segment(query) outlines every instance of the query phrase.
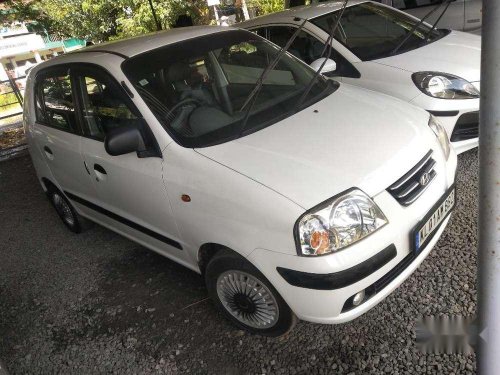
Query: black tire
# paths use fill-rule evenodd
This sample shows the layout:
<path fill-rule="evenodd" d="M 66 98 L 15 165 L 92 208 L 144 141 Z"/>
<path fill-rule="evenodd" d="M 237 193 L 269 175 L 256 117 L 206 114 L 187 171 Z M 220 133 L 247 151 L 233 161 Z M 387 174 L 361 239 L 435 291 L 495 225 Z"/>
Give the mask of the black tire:
<path fill-rule="evenodd" d="M 68 229 L 75 233 L 80 233 L 86 230 L 91 226 L 91 222 L 78 214 L 73 206 L 65 196 L 58 190 L 54 188 L 50 188 L 48 192 L 48 196 L 57 213 L 61 219 Z"/>
<path fill-rule="evenodd" d="M 252 333 L 266 336 L 277 337 L 285 334 L 292 330 L 298 320 L 290 308 L 272 285 L 258 269 L 242 257 L 235 253 L 223 249 L 211 259 L 205 270 L 205 280 L 209 295 L 221 312 L 237 326 Z M 241 289 L 229 288 L 224 289 L 224 285 L 230 285 L 224 280 L 235 275 L 240 275 L 245 282 L 252 283 L 257 281 L 261 284 L 259 289 L 265 292 L 257 294 L 253 297 L 261 298 L 264 294 L 267 303 L 259 303 L 241 291 Z M 268 326 L 265 322 L 262 327 L 256 327 L 257 322 L 269 311 L 262 312 L 262 306 L 276 315 L 268 320 L 272 321 Z M 248 320 L 257 319 L 252 325 L 246 324 L 243 320 Z M 235 317 L 233 313 L 239 313 L 241 321 Z M 225 302 L 222 301 L 219 292 L 224 296 Z M 218 281 L 221 283 L 218 288 Z M 232 307 L 234 312 L 230 311 Z"/>

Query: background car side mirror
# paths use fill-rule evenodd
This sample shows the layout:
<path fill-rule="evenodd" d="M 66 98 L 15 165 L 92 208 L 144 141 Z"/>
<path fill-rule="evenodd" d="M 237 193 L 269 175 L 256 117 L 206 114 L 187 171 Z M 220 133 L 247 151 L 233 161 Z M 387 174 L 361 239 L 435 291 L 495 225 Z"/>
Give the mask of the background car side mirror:
<path fill-rule="evenodd" d="M 314 61 L 310 64 L 311 68 L 312 68 L 316 71 L 320 68 L 324 61 L 326 60 L 326 62 L 321 71 L 321 74 L 330 73 L 330 72 L 334 72 L 337 68 L 336 62 L 331 59 L 327 59 L 323 57 Z"/>
<path fill-rule="evenodd" d="M 116 156 L 134 152 L 140 152 L 146 149 L 144 139 L 139 129 L 134 125 L 129 126 L 123 126 L 111 129 L 107 133 L 104 142 L 106 152 L 112 156 Z"/>

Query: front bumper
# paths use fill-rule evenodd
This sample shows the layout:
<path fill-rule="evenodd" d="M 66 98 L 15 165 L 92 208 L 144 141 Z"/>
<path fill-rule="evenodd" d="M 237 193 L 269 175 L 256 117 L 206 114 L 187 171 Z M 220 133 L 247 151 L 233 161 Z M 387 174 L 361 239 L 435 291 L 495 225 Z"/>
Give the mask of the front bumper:
<path fill-rule="evenodd" d="M 354 319 L 376 305 L 402 283 L 416 269 L 429 253 L 441 235 L 449 220 L 449 216 L 445 219 L 430 241 L 417 256 L 412 256 L 410 237 L 412 230 L 443 195 L 453 183 L 456 166 L 456 155 L 452 153 L 444 169 L 442 165 L 443 160 L 439 161 L 441 173 L 437 175 L 435 180 L 413 205 L 402 207 L 386 190 L 373 198 L 386 215 L 389 221 L 388 225 L 348 248 L 337 253 L 319 257 L 301 257 L 294 255 L 287 255 L 264 249 L 257 249 L 250 254 L 248 258 L 268 279 L 300 319 L 317 323 L 334 324 L 345 322 Z M 283 275 L 283 270 L 295 270 L 309 275 L 310 287 L 303 287 Z M 353 295 L 364 290 L 375 290 L 366 301 L 355 307 L 349 305 Z M 315 275 L 337 275 L 329 280 L 328 288 L 314 286 Z M 352 279 L 347 280 L 337 277 L 343 273 Z M 362 267 L 366 262 L 373 267 Z M 346 271 L 356 270 L 354 275 Z"/>

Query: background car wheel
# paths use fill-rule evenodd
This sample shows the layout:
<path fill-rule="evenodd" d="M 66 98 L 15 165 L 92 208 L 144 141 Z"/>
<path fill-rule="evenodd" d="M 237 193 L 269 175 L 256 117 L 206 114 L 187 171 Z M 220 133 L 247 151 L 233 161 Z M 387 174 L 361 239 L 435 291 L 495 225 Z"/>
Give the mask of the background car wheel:
<path fill-rule="evenodd" d="M 238 326 L 250 332 L 268 336 L 280 336 L 290 331 L 296 324 L 297 318 L 283 299 L 261 272 L 239 255 L 225 252 L 217 255 L 208 263 L 205 274 L 205 279 L 209 294 L 219 309 L 232 321 Z"/>
<path fill-rule="evenodd" d="M 89 221 L 79 215 L 71 204 L 68 200 L 62 193 L 55 189 L 51 189 L 49 192 L 49 197 L 59 216 L 63 222 L 72 232 L 76 233 L 80 233 L 89 227 L 91 224 Z"/>

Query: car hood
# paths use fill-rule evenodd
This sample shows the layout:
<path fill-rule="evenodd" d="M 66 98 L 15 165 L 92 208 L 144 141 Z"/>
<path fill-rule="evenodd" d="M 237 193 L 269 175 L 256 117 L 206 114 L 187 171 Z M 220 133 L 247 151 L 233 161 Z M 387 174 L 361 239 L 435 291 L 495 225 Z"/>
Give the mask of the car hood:
<path fill-rule="evenodd" d="M 201 154 L 278 192 L 304 208 L 309 208 L 352 187 L 358 187 L 370 196 L 374 196 L 396 181 L 415 165 L 435 143 L 435 136 L 427 125 L 429 117 L 427 112 L 395 98 L 352 86 L 342 84 L 336 92 L 313 105 L 282 121 L 237 140 L 214 146 L 196 149 Z"/>
<path fill-rule="evenodd" d="M 381 59 L 375 60 L 373 62 L 398 68 L 412 72 L 427 71 L 432 71 L 448 73 L 461 77 L 471 82 L 475 82 L 480 81 L 481 43 L 481 37 L 476 35 L 456 31 L 452 31 L 446 36 L 434 42 L 420 48 L 401 54 Z"/>

